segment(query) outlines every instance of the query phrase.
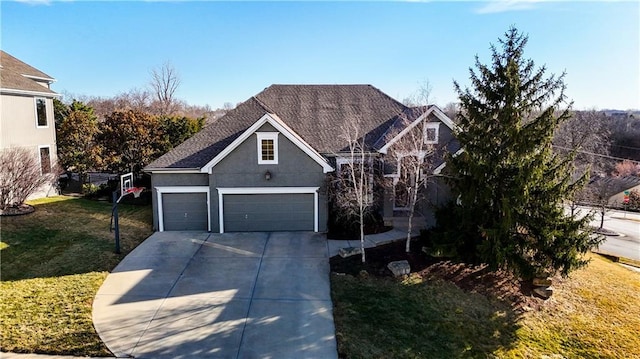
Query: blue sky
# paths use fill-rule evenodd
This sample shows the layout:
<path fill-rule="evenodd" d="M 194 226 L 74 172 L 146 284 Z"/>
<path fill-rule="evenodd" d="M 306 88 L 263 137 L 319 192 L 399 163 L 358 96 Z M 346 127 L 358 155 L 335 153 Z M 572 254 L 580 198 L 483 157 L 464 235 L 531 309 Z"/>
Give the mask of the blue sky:
<path fill-rule="evenodd" d="M 484 64 L 490 61 L 489 48 L 512 25 L 530 36 L 526 56 L 557 74 L 566 71 L 567 95 L 574 100 L 576 109 L 597 108 L 640 109 L 640 3 L 636 1 L 622 2 L 550 2 L 542 0 L 520 0 L 473 2 L 231 2 L 191 1 L 106 2 L 33 0 L 0 3 L 2 49 L 59 80 L 51 87 L 56 91 L 77 95 L 110 96 L 147 85 L 150 70 L 170 61 L 183 78 L 177 96 L 192 104 L 220 107 L 226 102 L 237 103 L 245 100 L 273 83 L 327 83 L 331 84 L 364 83 L 372 84 L 399 101 L 415 92 L 423 81 L 428 80 L 432 87 L 431 101 L 442 106 L 456 100 L 453 79 L 466 86 L 476 53 Z"/>

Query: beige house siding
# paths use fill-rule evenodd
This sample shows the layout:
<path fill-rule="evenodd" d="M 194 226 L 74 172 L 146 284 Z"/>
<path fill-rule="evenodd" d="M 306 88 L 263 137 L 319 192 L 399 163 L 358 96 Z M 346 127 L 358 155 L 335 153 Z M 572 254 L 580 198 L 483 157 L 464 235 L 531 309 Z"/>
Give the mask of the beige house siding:
<path fill-rule="evenodd" d="M 53 99 L 36 96 L 18 95 L 2 93 L 0 97 L 0 150 L 15 147 L 19 147 L 29 149 L 39 161 L 40 159 L 40 148 L 44 147 L 48 147 L 52 168 L 57 161 L 57 153 L 53 107 Z M 36 98 L 43 98 L 45 102 L 47 118 L 47 126 L 41 127 L 37 126 L 36 111 Z M 55 175 L 53 181 L 32 195 L 29 199 L 41 198 L 57 194 Z"/>
<path fill-rule="evenodd" d="M 37 126 L 35 96 L 21 96 L 1 94 L 1 114 L 0 123 L 1 135 L 0 148 L 6 148 L 19 146 L 23 147 L 45 145 L 55 146 L 56 141 L 53 108 L 53 100 L 50 98 L 44 98 L 46 103 L 47 121 L 47 127 L 41 127 Z"/>

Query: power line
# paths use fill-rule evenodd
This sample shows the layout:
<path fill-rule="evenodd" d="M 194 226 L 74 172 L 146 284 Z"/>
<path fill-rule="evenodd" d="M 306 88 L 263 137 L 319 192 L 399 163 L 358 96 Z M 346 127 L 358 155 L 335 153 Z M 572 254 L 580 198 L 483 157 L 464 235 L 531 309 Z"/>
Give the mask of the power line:
<path fill-rule="evenodd" d="M 633 162 L 633 163 L 640 164 L 640 161 L 633 160 L 624 158 L 607 155 L 595 153 L 593 152 L 581 150 L 577 150 L 576 152 L 578 153 L 587 154 L 599 157 L 617 160 Z M 569 148 L 555 145 L 553 145 L 553 147 L 569 151 L 573 151 L 574 149 Z"/>
<path fill-rule="evenodd" d="M 640 148 L 639 147 L 635 147 L 619 145 L 612 144 L 609 146 L 614 147 L 622 148 L 631 149 L 635 150 L 640 151 Z"/>

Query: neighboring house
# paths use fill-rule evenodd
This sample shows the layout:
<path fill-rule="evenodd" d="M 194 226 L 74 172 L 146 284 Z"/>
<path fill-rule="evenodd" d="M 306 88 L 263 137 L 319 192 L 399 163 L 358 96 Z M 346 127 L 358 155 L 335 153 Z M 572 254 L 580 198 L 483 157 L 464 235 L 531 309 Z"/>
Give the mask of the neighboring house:
<path fill-rule="evenodd" d="M 453 122 L 436 107 L 409 108 L 370 85 L 273 85 L 239 105 L 214 123 L 147 166 L 144 170 L 152 174 L 154 227 L 158 231 L 177 230 L 207 230 L 215 232 L 262 231 L 311 231 L 322 232 L 327 230 L 328 206 L 326 187 L 329 174 L 340 169 L 339 164 L 347 160 L 344 155 L 347 145 L 340 132 L 345 122 L 357 121 L 364 136 L 367 148 L 376 161 L 383 163 L 387 152 L 394 147 L 387 142 L 404 118 L 409 119 L 413 126 L 424 121 L 429 122 L 425 135 L 437 150 L 433 157 L 433 168 L 439 171 L 443 166 L 442 156 L 445 151 L 456 152 L 460 147 L 452 136 Z M 386 193 L 380 207 L 386 217 L 401 216 L 404 209 L 394 198 L 394 193 Z M 437 198 L 442 186 L 434 184 L 433 188 L 426 190 L 432 195 L 429 200 Z M 386 177 L 393 178 L 395 166 L 381 166 L 387 169 Z M 440 200 L 447 196 L 440 193 Z"/>
<path fill-rule="evenodd" d="M 39 159 L 43 175 L 51 173 L 57 157 L 55 125 L 54 120 L 53 99 L 59 95 L 50 89 L 50 84 L 56 80 L 35 68 L 0 50 L 0 150 L 15 147 L 22 147 L 30 150 Z M 32 197 L 42 197 L 56 193 L 56 184 L 52 184 L 42 189 Z"/>
<path fill-rule="evenodd" d="M 596 198 L 599 196 L 607 199 L 607 205 L 613 207 L 624 207 L 624 202 L 625 192 L 629 193 L 632 191 L 636 191 L 640 192 L 640 177 L 636 176 L 626 176 L 622 177 L 609 176 L 605 177 L 598 177 L 590 181 L 588 185 L 588 190 L 590 190 L 592 194 L 592 198 Z"/>

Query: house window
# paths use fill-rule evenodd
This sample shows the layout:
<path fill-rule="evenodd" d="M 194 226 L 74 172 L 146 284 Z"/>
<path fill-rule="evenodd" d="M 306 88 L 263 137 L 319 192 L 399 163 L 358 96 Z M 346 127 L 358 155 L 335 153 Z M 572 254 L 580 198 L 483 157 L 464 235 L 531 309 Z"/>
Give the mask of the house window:
<path fill-rule="evenodd" d="M 263 132 L 261 133 L 257 133 L 258 151 L 258 164 L 278 164 L 278 132 Z"/>
<path fill-rule="evenodd" d="M 436 144 L 438 143 L 439 135 L 439 127 L 440 123 L 438 122 L 431 122 L 425 124 L 424 133 L 425 139 L 425 143 L 428 144 Z"/>
<path fill-rule="evenodd" d="M 47 146 L 41 146 L 43 147 L 39 147 L 39 151 L 41 170 L 42 174 L 50 173 L 51 171 L 51 167 L 50 148 Z"/>
<path fill-rule="evenodd" d="M 46 127 L 48 126 L 47 115 L 46 103 L 46 99 L 42 98 L 36 98 L 35 101 L 36 114 L 37 126 L 40 127 Z"/>

